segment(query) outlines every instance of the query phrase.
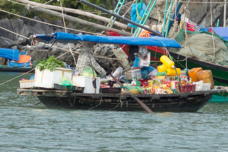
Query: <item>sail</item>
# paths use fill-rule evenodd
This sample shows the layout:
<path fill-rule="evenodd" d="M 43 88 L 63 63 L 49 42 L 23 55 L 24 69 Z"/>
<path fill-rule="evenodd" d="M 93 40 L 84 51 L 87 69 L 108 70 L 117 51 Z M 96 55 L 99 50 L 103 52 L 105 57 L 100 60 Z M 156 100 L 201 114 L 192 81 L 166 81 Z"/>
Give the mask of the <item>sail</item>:
<path fill-rule="evenodd" d="M 66 43 L 73 43 L 79 41 L 83 41 L 99 43 L 116 44 L 136 45 L 145 46 L 149 46 L 166 47 L 181 48 L 181 45 L 176 41 L 172 39 L 161 37 L 155 36 L 147 38 L 132 37 L 122 36 L 100 36 L 92 35 L 84 34 L 86 35 L 80 34 L 75 34 L 60 32 L 55 33 L 50 35 L 47 35 L 43 34 L 35 35 L 35 38 L 38 40 L 48 42 L 52 41 L 56 41 Z"/>

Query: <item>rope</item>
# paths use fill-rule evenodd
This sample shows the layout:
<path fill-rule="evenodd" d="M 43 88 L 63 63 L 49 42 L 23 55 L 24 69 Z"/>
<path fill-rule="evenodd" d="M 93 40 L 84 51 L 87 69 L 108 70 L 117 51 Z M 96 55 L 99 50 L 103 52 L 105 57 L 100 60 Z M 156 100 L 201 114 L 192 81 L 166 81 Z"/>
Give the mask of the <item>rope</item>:
<path fill-rule="evenodd" d="M 129 4 L 130 8 L 129 6 L 128 8 L 124 14 L 122 15 L 124 18 L 131 9 L 131 6 L 133 3 L 135 3 L 136 0 L 133 0 L 135 1 L 131 2 L 130 6 Z M 126 7 L 128 6 L 123 6 Z"/>
<path fill-rule="evenodd" d="M 146 9 L 143 15 L 143 19 L 141 20 L 139 24 L 144 25 L 145 25 L 148 19 L 156 4 L 158 0 L 153 0 L 155 1 L 150 0 L 149 4 L 148 4 Z M 141 33 L 142 29 L 138 27 L 135 31 L 133 36 L 135 37 L 139 37 L 137 36 Z"/>
<path fill-rule="evenodd" d="M 0 83 L 0 87 L 3 86 L 3 85 L 13 81 L 14 80 L 15 80 L 30 73 L 36 68 L 32 68 L 31 70 L 18 76 L 12 78 L 7 80 L 7 81 Z M 65 53 L 55 58 L 60 58 L 61 57 L 68 53 L 68 52 Z"/>
<path fill-rule="evenodd" d="M 215 52 L 216 54 L 215 49 L 215 45 L 214 32 L 212 32 L 212 36 L 213 44 L 214 55 L 212 60 L 214 63 L 215 59 Z M 210 14 L 211 23 L 211 27 L 213 27 L 213 21 L 212 23 L 213 18 L 212 9 L 212 3 L 210 3 L 210 12 L 211 16 Z"/>
<path fill-rule="evenodd" d="M 224 2 L 218 1 L 212 1 L 208 2 L 196 1 L 193 1 L 189 2 L 189 3 L 202 4 L 211 4 L 209 3 L 214 4 L 223 4 L 228 3 L 228 2 L 222 1 Z M 180 2 L 184 3 L 188 3 L 186 0 L 181 0 Z"/>
<path fill-rule="evenodd" d="M 55 0 L 50 0 L 48 2 L 42 3 L 45 4 L 43 5 L 48 4 L 54 1 Z M 33 6 L 33 8 L 39 7 L 37 6 Z M 8 0 L 10 1 L 12 0 Z"/>
<path fill-rule="evenodd" d="M 65 19 L 64 15 L 63 8 L 61 0 L 60 0 L 60 4 L 62 11 L 61 10 L 62 14 L 62 17 L 64 25 L 64 29 L 66 33 L 67 32 Z M 74 61 L 75 66 L 76 68 L 76 60 L 72 51 L 72 49 L 69 44 L 70 43 L 67 44 L 69 49 Z"/>
<path fill-rule="evenodd" d="M 18 14 L 12 13 L 8 11 L 1 9 L 0 8 L 0 12 L 2 12 L 12 15 L 17 16 L 17 17 L 26 19 L 32 21 L 48 25 L 55 27 L 56 27 L 60 28 L 65 29 L 65 27 L 58 25 L 57 25 L 50 23 L 38 20 L 23 16 Z M 88 31 L 79 30 L 71 28 L 67 28 L 66 26 L 66 29 L 80 33 L 84 33 L 96 35 L 101 35 L 100 33 L 86 32 Z M 27 5 L 20 3 L 9 0 L 10 2 L 19 4 L 25 6 Z"/>
<path fill-rule="evenodd" d="M 184 22 L 186 19 L 186 10 L 189 5 L 190 1 L 191 0 L 188 0 L 188 2 L 185 7 L 184 10 Z M 186 38 L 185 39 L 187 38 L 187 26 L 186 21 L 184 25 L 185 29 L 184 27 L 185 33 Z M 185 68 L 189 69 L 188 68 L 188 56 L 184 56 L 186 57 L 185 65 Z M 184 43 L 184 47 L 186 47 L 186 43 Z M 183 66 L 182 64 L 181 66 Z M 191 50 L 191 49 L 190 48 L 190 50 Z"/>
<path fill-rule="evenodd" d="M 2 29 L 10 33 L 15 34 L 15 35 L 20 36 L 26 39 L 30 39 L 29 38 L 25 36 L 14 32 L 5 28 L 0 26 L 0 29 Z"/>
<path fill-rule="evenodd" d="M 29 40 L 31 39 L 25 36 L 14 32 L 0 26 L 0 29 L 2 29 L 13 34 L 20 36 Z M 112 60 L 120 60 L 116 58 L 111 58 L 103 56 L 97 55 L 95 56 L 94 54 L 94 57 L 105 59 Z M 70 51 L 57 47 L 53 46 L 51 47 L 54 48 L 62 50 L 68 52 L 66 53 L 70 53 Z M 74 52 L 72 53 L 77 54 L 78 54 L 80 53 Z"/>
<path fill-rule="evenodd" d="M 29 71 L 13 78 L 1 83 L 0 82 L 0 87 L 4 85 L 5 84 L 6 84 L 16 79 L 28 74 L 34 70 L 34 68 L 31 68 L 33 69 Z M 13 34 L 20 36 L 27 39 L 31 39 L 30 38 L 25 36 L 9 30 L 0 26 L 0 29 L 2 29 Z M 55 58 L 59 58 L 65 55 L 70 52 L 73 53 L 72 50 L 68 50 L 70 51 L 64 49 L 52 46 L 52 47 L 57 48 L 61 50 L 67 51 L 61 55 L 60 55 L 57 57 Z M 112 59 L 113 61 L 114 58 L 101 57 L 97 56 L 99 58 Z M 119 59 L 114 59 L 117 60 Z M 75 51 L 74 53 L 76 53 Z"/>

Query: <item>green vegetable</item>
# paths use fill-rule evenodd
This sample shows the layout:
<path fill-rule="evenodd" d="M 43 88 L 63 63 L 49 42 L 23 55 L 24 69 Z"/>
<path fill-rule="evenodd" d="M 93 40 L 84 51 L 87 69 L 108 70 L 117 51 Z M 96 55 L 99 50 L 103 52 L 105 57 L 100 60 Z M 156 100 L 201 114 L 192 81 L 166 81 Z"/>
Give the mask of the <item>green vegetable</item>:
<path fill-rule="evenodd" d="M 64 67 L 64 63 L 61 61 L 57 59 L 53 56 L 50 56 L 48 59 L 42 60 L 36 65 L 36 69 L 37 68 L 41 71 L 47 69 L 51 71 L 53 71 L 57 68 L 62 67 Z"/>

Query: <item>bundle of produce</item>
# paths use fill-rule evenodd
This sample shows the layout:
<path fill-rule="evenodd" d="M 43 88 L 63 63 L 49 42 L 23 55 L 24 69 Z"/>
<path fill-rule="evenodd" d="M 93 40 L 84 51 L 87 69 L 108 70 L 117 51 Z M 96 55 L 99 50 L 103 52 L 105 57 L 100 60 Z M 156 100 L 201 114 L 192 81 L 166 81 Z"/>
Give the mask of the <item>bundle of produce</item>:
<path fill-rule="evenodd" d="M 57 59 L 53 56 L 50 56 L 48 59 L 42 60 L 36 65 L 36 69 L 37 68 L 41 71 L 47 69 L 51 71 L 53 71 L 57 68 L 65 67 L 64 66 L 64 62 L 61 61 Z"/>

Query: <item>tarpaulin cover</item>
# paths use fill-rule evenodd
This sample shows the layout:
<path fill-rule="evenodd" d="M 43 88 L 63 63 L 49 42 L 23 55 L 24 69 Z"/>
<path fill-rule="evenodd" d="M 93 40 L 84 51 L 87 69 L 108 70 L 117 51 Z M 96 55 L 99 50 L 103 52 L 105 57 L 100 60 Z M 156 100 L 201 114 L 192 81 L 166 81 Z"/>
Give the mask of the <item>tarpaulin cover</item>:
<path fill-rule="evenodd" d="M 12 49 L 0 48 L 0 57 L 12 60 L 14 60 L 18 61 L 19 59 L 19 50 L 15 49 Z"/>
<path fill-rule="evenodd" d="M 31 67 L 31 63 L 30 62 L 22 63 L 18 63 L 13 61 L 9 61 L 11 62 L 8 62 L 8 67 L 19 67 L 17 68 L 21 67 L 25 67 L 27 68 Z"/>
<path fill-rule="evenodd" d="M 212 28 L 215 33 L 225 41 L 228 41 L 228 27 L 214 27 Z"/>
<path fill-rule="evenodd" d="M 100 43 L 117 44 L 137 45 L 146 46 L 151 46 L 166 47 L 181 48 L 181 45 L 175 40 L 167 38 L 160 37 L 156 36 L 147 38 L 131 37 L 123 36 L 101 36 L 89 35 L 75 34 L 60 32 L 58 32 L 51 35 L 43 35 L 43 34 L 34 36 L 39 40 L 49 42 L 49 41 L 68 42 L 84 41 Z"/>

